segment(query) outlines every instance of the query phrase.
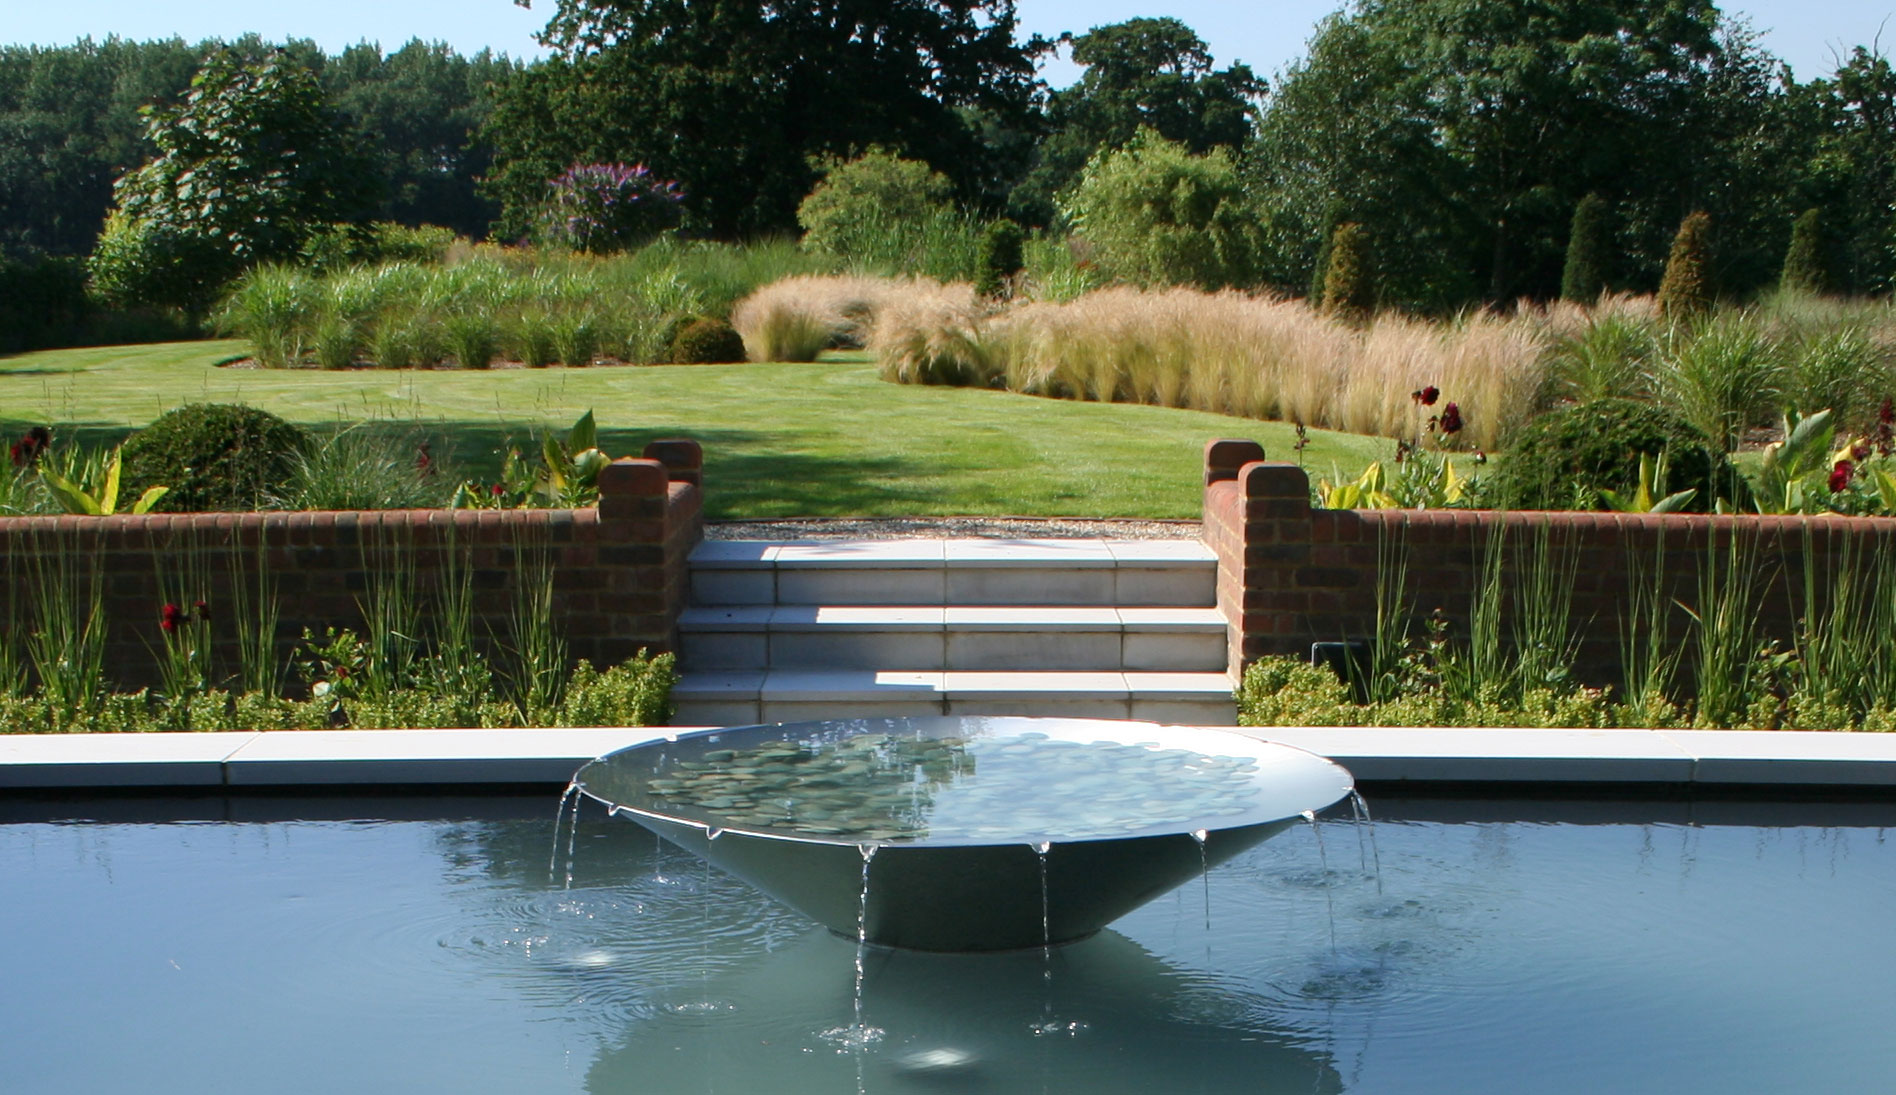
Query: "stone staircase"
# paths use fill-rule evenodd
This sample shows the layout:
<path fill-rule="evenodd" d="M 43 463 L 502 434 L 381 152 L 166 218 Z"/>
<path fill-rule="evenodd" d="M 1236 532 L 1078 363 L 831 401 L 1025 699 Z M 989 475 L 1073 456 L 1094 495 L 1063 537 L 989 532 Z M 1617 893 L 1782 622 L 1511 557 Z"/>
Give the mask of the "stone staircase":
<path fill-rule="evenodd" d="M 990 714 L 1125 718 L 1184 724 L 1230 725 L 1234 720 L 1225 623 L 1215 605 L 1216 557 L 1197 540 L 903 540 L 864 541 L 704 541 L 690 556 L 691 606 L 681 615 L 677 725 L 726 725 L 853 717 Z"/>

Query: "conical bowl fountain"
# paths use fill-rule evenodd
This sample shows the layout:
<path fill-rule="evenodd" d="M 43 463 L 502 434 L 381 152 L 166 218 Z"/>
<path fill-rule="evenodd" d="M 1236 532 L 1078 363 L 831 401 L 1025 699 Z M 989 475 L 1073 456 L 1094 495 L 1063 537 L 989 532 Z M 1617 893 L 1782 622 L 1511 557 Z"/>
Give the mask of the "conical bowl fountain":
<path fill-rule="evenodd" d="M 1117 918 L 1343 798 L 1354 788 L 1349 772 L 1316 754 L 1227 730 L 1108 720 L 1010 717 L 939 717 L 816 721 L 704 731 L 620 750 L 585 765 L 575 777 L 575 789 L 848 937 L 878 945 L 934 951 L 994 951 L 1065 943 L 1090 936 Z"/>

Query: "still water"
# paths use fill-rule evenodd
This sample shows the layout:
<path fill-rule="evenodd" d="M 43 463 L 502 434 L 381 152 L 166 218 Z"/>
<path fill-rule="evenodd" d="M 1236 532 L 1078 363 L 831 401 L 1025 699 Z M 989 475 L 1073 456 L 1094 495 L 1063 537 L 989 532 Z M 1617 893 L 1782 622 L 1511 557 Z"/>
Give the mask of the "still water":
<path fill-rule="evenodd" d="M 1082 943 L 1041 954 L 950 956 L 870 952 L 863 973 L 863 1018 L 887 1035 L 859 1052 L 822 1037 L 852 1020 L 855 948 L 624 821 L 582 814 L 567 888 L 565 856 L 549 878 L 555 803 L 533 800 L 115 802 L 57 808 L 66 820 L 21 819 L 45 805 L 10 804 L 0 831 L 0 1090 L 13 1095 L 102 1092 L 459 1093 L 1227 1093 L 1714 1093 L 1885 1090 L 1896 1069 L 1896 953 L 1885 928 L 1896 905 L 1896 806 L 1613 803 L 1595 806 L 1375 800 L 1381 871 L 1344 810 L 1322 826 L 1324 857 L 1308 829 L 1283 834 Z"/>

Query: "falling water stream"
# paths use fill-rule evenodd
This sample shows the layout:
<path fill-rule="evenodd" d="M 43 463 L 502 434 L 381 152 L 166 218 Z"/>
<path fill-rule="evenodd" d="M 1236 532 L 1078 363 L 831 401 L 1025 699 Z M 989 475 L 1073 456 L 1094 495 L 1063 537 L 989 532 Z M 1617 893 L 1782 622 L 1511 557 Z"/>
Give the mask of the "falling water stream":
<path fill-rule="evenodd" d="M 1305 811 L 1301 815 L 1309 825 L 1317 847 L 1320 869 L 1319 878 L 1325 897 L 1329 926 L 1329 934 L 1332 956 L 1337 952 L 1335 904 L 1331 883 L 1331 876 L 1319 822 L 1314 811 Z"/>

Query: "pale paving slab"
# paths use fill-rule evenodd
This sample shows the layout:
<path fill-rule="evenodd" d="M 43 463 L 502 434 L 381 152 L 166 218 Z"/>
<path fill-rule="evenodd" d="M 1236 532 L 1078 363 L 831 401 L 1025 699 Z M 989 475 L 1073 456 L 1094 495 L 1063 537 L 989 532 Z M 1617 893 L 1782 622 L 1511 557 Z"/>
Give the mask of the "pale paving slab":
<path fill-rule="evenodd" d="M 1833 733 L 1794 731 L 1666 731 L 1657 732 L 1697 759 L 1693 781 L 1712 784 L 1776 784 L 1795 785 L 1844 783 L 1859 786 L 1896 786 L 1896 733 Z"/>
<path fill-rule="evenodd" d="M 1359 781 L 1689 783 L 1693 778 L 1697 758 L 1663 735 L 1647 730 L 1574 730 L 1249 727 L 1239 731 L 1253 736 L 1292 745 L 1332 758 L 1349 769 Z"/>
<path fill-rule="evenodd" d="M 1184 632 L 1212 632 L 1222 635 L 1228 624 L 1221 612 L 1215 608 L 1193 607 L 1143 607 L 1123 606 L 1112 610 L 1117 614 L 1123 626 L 1129 630 Z"/>
<path fill-rule="evenodd" d="M 1105 568 L 1115 566 L 1114 558 L 1105 541 L 1080 539 L 1070 540 L 1036 539 L 1000 540 L 986 539 L 943 540 L 946 565 L 951 567 L 1052 568 L 1080 567 Z"/>
<path fill-rule="evenodd" d="M 1057 629 L 1118 632 L 1122 627 L 1121 618 L 1115 608 L 1087 606 L 949 606 L 944 610 L 946 626 L 963 630 L 1010 631 L 1043 631 Z"/>
<path fill-rule="evenodd" d="M 216 732 L 208 733 L 96 734 L 0 734 L 0 788 L 217 786 L 224 782 L 224 763 L 229 756 L 262 735 L 257 732 Z"/>
<path fill-rule="evenodd" d="M 769 628 L 773 631 L 801 631 L 819 628 L 827 630 L 901 631 L 941 631 L 944 626 L 944 608 L 936 606 L 813 605 L 786 605 L 767 610 Z"/>
<path fill-rule="evenodd" d="M 1150 540 L 1146 541 L 1105 541 L 1105 546 L 1117 564 L 1122 567 L 1159 565 L 1164 566 L 1180 563 L 1202 563 L 1215 566 L 1217 555 L 1208 547 L 1198 540 Z"/>
<path fill-rule="evenodd" d="M 481 730 L 302 731 L 258 734 L 225 760 L 227 782 L 233 786 L 347 784 L 534 783 L 565 782 L 580 764 L 620 748 L 678 735 L 684 728 L 636 728 Z"/>
<path fill-rule="evenodd" d="M 702 540 L 689 554 L 688 560 L 691 566 L 726 569 L 752 569 L 773 567 L 780 544 L 764 541 L 738 541 Z"/>
<path fill-rule="evenodd" d="M 944 552 L 942 541 L 929 540 L 870 540 L 866 541 L 820 541 L 780 545 L 772 557 L 775 565 L 780 569 L 795 567 L 848 567 L 865 566 L 901 569 L 933 569 L 943 566 Z"/>

